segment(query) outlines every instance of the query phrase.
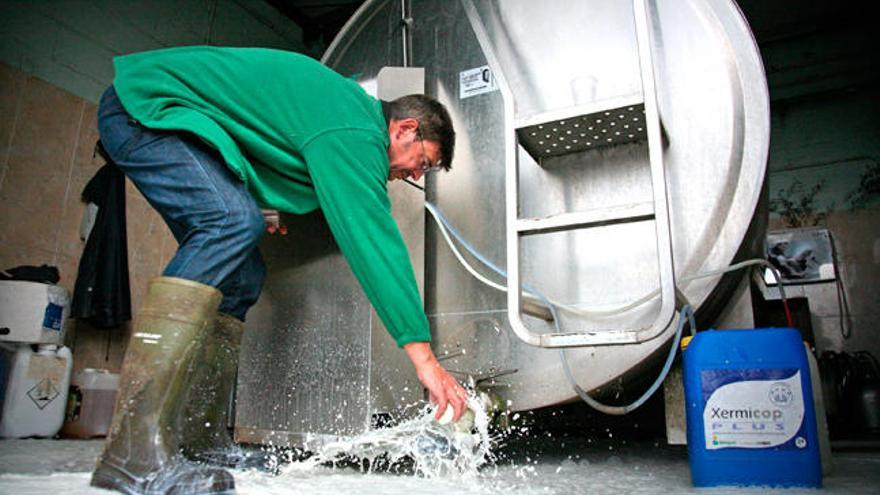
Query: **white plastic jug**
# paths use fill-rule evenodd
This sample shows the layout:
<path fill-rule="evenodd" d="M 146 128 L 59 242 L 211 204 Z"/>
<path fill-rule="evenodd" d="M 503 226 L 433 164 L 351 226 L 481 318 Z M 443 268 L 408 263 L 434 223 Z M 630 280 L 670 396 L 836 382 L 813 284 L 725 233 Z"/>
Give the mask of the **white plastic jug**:
<path fill-rule="evenodd" d="M 64 418 L 73 361 L 70 348 L 51 344 L 40 344 L 35 352 L 30 344 L 17 344 L 16 349 L 11 361 L 0 423 L 0 437 L 6 438 L 39 437 L 54 437 L 60 429 Z"/>
<path fill-rule="evenodd" d="M 61 431 L 62 437 L 75 438 L 89 438 L 106 436 L 111 425 L 115 402 L 120 376 L 105 370 L 87 368 L 73 375 L 69 393 L 67 410 L 64 424 Z"/>

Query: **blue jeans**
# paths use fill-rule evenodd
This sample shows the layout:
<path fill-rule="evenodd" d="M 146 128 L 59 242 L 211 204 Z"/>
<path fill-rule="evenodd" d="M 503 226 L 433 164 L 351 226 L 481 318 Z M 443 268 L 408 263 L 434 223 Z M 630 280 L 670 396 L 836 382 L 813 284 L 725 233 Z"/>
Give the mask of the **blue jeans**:
<path fill-rule="evenodd" d="M 162 217 L 179 243 L 177 252 L 164 270 L 163 275 L 188 279 L 218 288 L 224 294 L 219 310 L 243 321 L 247 311 L 258 299 L 265 277 L 266 270 L 257 246 L 265 227 L 265 221 L 259 207 L 242 182 L 228 168 L 218 152 L 190 133 L 147 129 L 131 118 L 119 101 L 112 85 L 103 95 L 98 110 L 98 125 L 101 142 L 112 159 Z"/>

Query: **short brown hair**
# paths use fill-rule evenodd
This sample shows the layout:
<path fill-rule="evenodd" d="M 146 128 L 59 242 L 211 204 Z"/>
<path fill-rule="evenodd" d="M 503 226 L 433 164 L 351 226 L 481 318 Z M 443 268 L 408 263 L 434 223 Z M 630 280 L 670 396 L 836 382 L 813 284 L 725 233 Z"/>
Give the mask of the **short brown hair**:
<path fill-rule="evenodd" d="M 425 95 L 415 94 L 401 97 L 390 103 L 390 118 L 394 120 L 402 120 L 408 118 L 416 119 L 419 123 L 419 129 L 422 138 L 431 141 L 437 142 L 440 147 L 441 158 L 440 166 L 446 171 L 450 170 L 454 153 L 455 141 L 455 133 L 449 113 L 442 103 Z"/>

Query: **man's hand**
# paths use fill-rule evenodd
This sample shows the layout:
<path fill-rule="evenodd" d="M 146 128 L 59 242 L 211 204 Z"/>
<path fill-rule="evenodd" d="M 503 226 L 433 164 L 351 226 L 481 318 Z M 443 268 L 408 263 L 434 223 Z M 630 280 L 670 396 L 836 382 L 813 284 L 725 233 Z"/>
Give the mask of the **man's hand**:
<path fill-rule="evenodd" d="M 262 209 L 262 213 L 266 222 L 266 231 L 271 235 L 278 233 L 282 235 L 287 235 L 287 227 L 281 221 L 279 212 L 275 210 Z"/>
<path fill-rule="evenodd" d="M 428 343 L 424 342 L 414 342 L 404 345 L 404 349 L 415 367 L 419 379 L 428 391 L 430 400 L 438 406 L 435 418 L 439 420 L 449 404 L 452 406 L 454 411 L 453 421 L 457 422 L 466 409 L 467 392 L 440 364 L 432 352 Z"/>

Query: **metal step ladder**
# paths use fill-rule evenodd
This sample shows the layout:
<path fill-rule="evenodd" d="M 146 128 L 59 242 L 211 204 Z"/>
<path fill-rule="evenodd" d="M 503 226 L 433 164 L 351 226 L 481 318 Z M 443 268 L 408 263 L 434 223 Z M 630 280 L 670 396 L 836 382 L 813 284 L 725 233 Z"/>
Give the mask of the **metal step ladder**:
<path fill-rule="evenodd" d="M 492 71 L 503 99 L 505 138 L 506 219 L 508 315 L 511 327 L 516 335 L 527 344 L 547 348 L 634 344 L 647 341 L 660 335 L 672 322 L 675 311 L 675 279 L 663 154 L 663 136 L 658 110 L 650 36 L 649 17 L 652 13 L 647 0 L 632 0 L 643 94 L 531 116 L 527 119 L 516 119 L 515 102 L 485 27 L 472 0 L 461 0 L 472 29 Z M 654 320 L 649 326 L 635 329 L 586 331 L 562 333 L 535 333 L 528 329 L 522 319 L 523 300 L 520 273 L 520 239 L 524 236 L 651 220 L 655 221 L 655 227 L 661 304 Z M 650 169 L 652 179 L 653 201 L 566 213 L 540 218 L 519 218 L 519 183 L 517 149 L 520 144 L 539 164 L 542 159 L 612 145 L 642 141 L 648 141 Z"/>

